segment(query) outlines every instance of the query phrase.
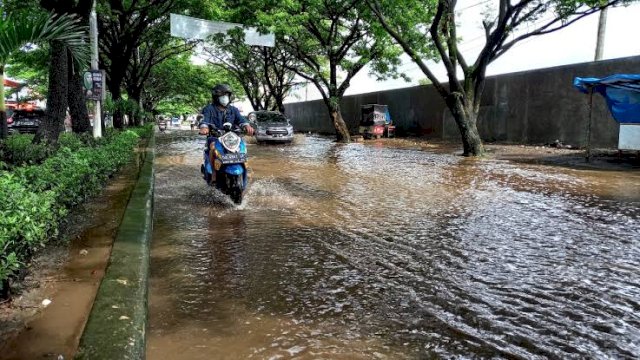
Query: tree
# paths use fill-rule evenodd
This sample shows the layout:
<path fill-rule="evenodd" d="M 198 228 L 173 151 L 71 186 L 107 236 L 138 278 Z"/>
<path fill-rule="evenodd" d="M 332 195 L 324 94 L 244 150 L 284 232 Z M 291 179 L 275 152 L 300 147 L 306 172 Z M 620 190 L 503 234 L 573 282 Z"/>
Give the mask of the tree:
<path fill-rule="evenodd" d="M 46 141 L 51 142 L 57 141 L 68 107 L 71 118 L 73 131 L 79 133 L 91 131 L 91 127 L 83 85 L 82 73 L 85 67 L 74 66 L 71 55 L 68 50 L 61 49 L 60 44 L 54 42 L 50 43 L 50 63 L 58 65 L 49 67 L 49 88 L 47 98 L 47 121 L 45 127 L 41 127 Z M 83 26 L 88 27 L 90 14 L 92 6 L 92 1 L 74 0 L 40 0 L 39 2 L 42 8 L 54 14 L 72 14 L 77 17 Z M 58 50 L 53 48 L 58 46 Z"/>
<path fill-rule="evenodd" d="M 122 98 L 122 86 L 131 62 L 147 30 L 152 24 L 156 24 L 169 15 L 177 0 L 162 1 L 158 0 L 132 1 L 117 0 L 105 0 L 99 2 L 99 39 L 101 62 L 106 71 L 106 84 L 115 102 Z M 114 126 L 120 129 L 123 125 L 122 115 L 117 111 L 114 115 Z"/>
<path fill-rule="evenodd" d="M 245 34 L 241 31 L 228 33 L 228 36 L 220 36 L 214 37 L 203 47 L 208 56 L 208 63 L 220 66 L 232 74 L 241 85 L 254 110 L 277 110 L 284 114 L 284 100 L 297 84 L 295 80 L 296 74 L 291 69 L 299 68 L 299 63 L 293 55 L 285 51 L 279 43 L 274 47 L 252 46 L 245 44 L 243 40 Z"/>
<path fill-rule="evenodd" d="M 152 73 L 153 68 L 172 57 L 179 55 L 193 49 L 194 43 L 168 38 L 173 41 L 166 43 L 160 43 L 149 40 L 140 46 L 130 64 L 127 73 L 127 77 L 124 83 L 129 99 L 136 102 L 140 107 L 144 108 L 143 103 L 144 103 L 143 92 L 146 83 Z M 139 119 L 135 118 L 134 121 L 138 126 Z M 166 33 L 164 38 L 167 38 Z"/>
<path fill-rule="evenodd" d="M 321 94 L 330 115 L 330 119 L 336 131 L 338 141 L 350 142 L 350 134 L 342 116 L 340 106 L 341 100 L 353 77 L 368 64 L 378 77 L 395 76 L 401 52 L 375 21 L 367 21 L 368 12 L 363 1 L 355 0 L 299 0 L 282 3 L 275 1 L 247 1 L 244 9 L 258 9 L 258 18 L 261 25 L 274 31 L 284 50 L 292 54 L 303 66 L 293 69 L 299 76 L 314 84 Z"/>
<path fill-rule="evenodd" d="M 194 13 L 200 16 L 214 16 L 218 11 L 220 1 L 202 0 L 139 0 L 135 1 L 123 0 L 100 0 L 98 4 L 99 26 L 100 37 L 99 42 L 101 53 L 100 61 L 107 74 L 107 86 L 115 102 L 122 97 L 126 76 L 132 73 L 131 64 L 134 63 L 138 51 L 150 37 L 154 38 L 153 45 L 147 49 L 158 48 L 166 49 L 159 41 L 171 41 L 169 33 L 169 13 Z M 117 112 L 114 116 L 114 126 L 122 127 L 122 118 Z M 144 79 L 136 79 L 129 85 L 134 87 L 144 84 Z M 144 73 L 138 68 L 133 70 L 133 73 Z M 132 96 L 136 96 L 136 90 Z"/>
<path fill-rule="evenodd" d="M 86 29 L 80 25 L 77 18 L 69 15 L 53 16 L 42 14 L 31 14 L 17 13 L 0 20 L 0 80 L 4 82 L 4 69 L 10 57 L 28 43 L 40 43 L 50 41 L 58 41 L 65 49 L 69 49 L 74 61 L 79 64 L 88 60 L 89 53 L 86 44 Z M 4 87 L 0 85 L 0 137 L 4 138 L 7 134 L 6 109 L 4 98 Z"/>
<path fill-rule="evenodd" d="M 456 15 L 457 0 L 404 0 L 402 8 L 393 0 L 366 0 L 374 14 L 385 29 L 419 67 L 442 97 L 453 116 L 461 134 L 464 156 L 475 156 L 482 155 L 484 150 L 480 136 L 476 126 L 488 65 L 504 54 L 516 44 L 528 38 L 554 32 L 604 8 L 621 3 L 621 0 L 582 0 L 578 1 L 560 0 L 519 0 L 515 1 L 501 0 L 494 2 L 498 6 L 484 18 L 482 25 L 484 29 L 485 44 L 475 61 L 471 62 L 464 57 L 459 47 L 458 27 Z M 445 66 L 448 78 L 448 84 L 444 84 L 436 78 L 431 68 L 424 59 L 435 58 Z"/>
<path fill-rule="evenodd" d="M 220 68 L 209 65 L 196 65 L 191 63 L 189 53 L 170 57 L 152 68 L 151 73 L 145 84 L 143 97 L 145 109 L 156 113 L 182 114 L 199 112 L 211 99 L 211 88 L 219 83 L 229 83 L 235 89 L 239 89 L 240 85 L 233 81 L 233 77 L 226 71 Z"/>

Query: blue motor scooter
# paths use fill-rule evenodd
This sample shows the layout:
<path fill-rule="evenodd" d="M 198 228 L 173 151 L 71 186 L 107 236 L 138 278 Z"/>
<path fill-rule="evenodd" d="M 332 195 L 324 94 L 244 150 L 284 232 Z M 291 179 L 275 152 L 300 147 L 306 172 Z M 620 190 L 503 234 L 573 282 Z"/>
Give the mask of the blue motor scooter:
<path fill-rule="evenodd" d="M 203 157 L 204 163 L 200 168 L 208 185 L 214 186 L 223 193 L 231 197 L 232 201 L 237 204 L 241 203 L 248 184 L 247 171 L 246 165 L 247 159 L 247 153 L 246 144 L 240 135 L 242 133 L 240 129 L 232 129 L 232 123 L 225 123 L 222 130 L 218 130 L 210 126 L 207 141 L 207 148 L 205 149 Z"/>

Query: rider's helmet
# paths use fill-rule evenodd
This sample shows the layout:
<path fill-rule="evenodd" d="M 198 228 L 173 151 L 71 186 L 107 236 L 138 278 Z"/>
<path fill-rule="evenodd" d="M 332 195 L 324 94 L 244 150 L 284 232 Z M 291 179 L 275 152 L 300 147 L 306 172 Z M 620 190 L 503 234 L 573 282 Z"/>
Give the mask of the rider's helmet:
<path fill-rule="evenodd" d="M 233 92 L 231 88 L 228 84 L 219 84 L 214 87 L 211 90 L 213 102 L 217 105 L 226 106 L 232 101 L 233 96 Z M 227 98 L 227 102 L 226 104 L 220 103 L 220 98 L 224 96 L 228 96 Z"/>

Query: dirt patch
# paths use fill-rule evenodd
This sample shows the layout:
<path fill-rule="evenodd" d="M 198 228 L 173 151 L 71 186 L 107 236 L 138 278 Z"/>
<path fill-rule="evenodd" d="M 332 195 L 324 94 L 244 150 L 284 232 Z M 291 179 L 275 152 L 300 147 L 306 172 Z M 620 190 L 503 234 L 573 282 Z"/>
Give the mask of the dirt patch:
<path fill-rule="evenodd" d="M 0 305 L 0 359 L 58 359 L 61 354 L 65 358 L 71 358 L 75 352 L 94 298 L 108 262 L 112 244 L 131 192 L 137 178 L 139 163 L 134 162 L 121 171 L 108 185 L 101 195 L 74 209 L 68 218 L 61 232 L 60 240 L 44 249 L 28 266 L 28 272 L 21 281 L 14 284 L 12 289 L 14 296 L 12 302 Z"/>
<path fill-rule="evenodd" d="M 68 249 L 66 245 L 56 243 L 48 247 L 29 264 L 29 270 L 25 277 L 19 282 L 12 284 L 12 291 L 14 295 L 11 303 L 3 303 L 0 307 L 0 339 L 5 339 L 18 329 L 24 327 L 24 321 L 38 313 L 43 308 L 42 301 L 48 298 L 54 292 L 56 276 L 68 258 Z"/>

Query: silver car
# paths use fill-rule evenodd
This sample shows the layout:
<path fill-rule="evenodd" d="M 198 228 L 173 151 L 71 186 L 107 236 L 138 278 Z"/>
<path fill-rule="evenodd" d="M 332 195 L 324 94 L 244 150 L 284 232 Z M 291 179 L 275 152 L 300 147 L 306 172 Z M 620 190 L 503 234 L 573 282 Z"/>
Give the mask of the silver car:
<path fill-rule="evenodd" d="M 253 111 L 247 117 L 255 129 L 255 136 L 258 143 L 271 142 L 292 142 L 294 138 L 294 130 L 289 120 L 282 113 L 275 111 Z"/>

